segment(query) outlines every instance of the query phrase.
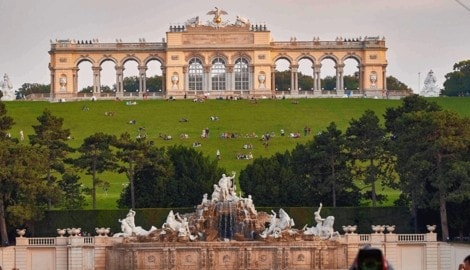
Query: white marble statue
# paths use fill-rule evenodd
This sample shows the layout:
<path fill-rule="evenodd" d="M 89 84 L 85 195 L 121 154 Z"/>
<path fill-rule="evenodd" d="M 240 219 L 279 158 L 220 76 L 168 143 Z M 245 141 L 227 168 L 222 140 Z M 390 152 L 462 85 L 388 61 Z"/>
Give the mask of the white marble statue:
<path fill-rule="evenodd" d="M 190 19 L 186 21 L 185 25 L 188 26 L 194 27 L 200 25 L 200 23 L 199 16 L 195 16 L 197 17 L 190 18 Z"/>
<path fill-rule="evenodd" d="M 260 237 L 265 238 L 269 236 L 271 236 L 275 238 L 277 238 L 281 237 L 281 234 L 283 230 L 289 229 L 293 226 L 295 225 L 293 219 L 281 208 L 279 211 L 279 218 L 277 218 L 277 215 L 275 211 L 271 210 L 272 214 L 271 217 L 270 226 L 263 231 L 260 235 Z"/>
<path fill-rule="evenodd" d="M 11 101 L 16 99 L 15 93 L 14 93 L 12 84 L 10 80 L 8 75 L 5 72 L 2 83 L 1 81 L 0 84 L 0 89 L 3 94 L 2 98 L 0 99 L 3 101 Z"/>
<path fill-rule="evenodd" d="M 144 229 L 140 226 L 136 226 L 135 223 L 135 217 L 136 213 L 134 210 L 130 209 L 128 213 L 124 219 L 118 219 L 118 220 L 121 224 L 121 233 L 117 233 L 112 236 L 117 237 L 127 237 L 136 235 L 141 236 L 145 236 L 149 234 L 153 231 L 157 229 L 156 227 L 152 226 L 150 230 L 148 231 Z"/>
<path fill-rule="evenodd" d="M 427 75 L 424 81 L 424 86 L 421 92 L 420 91 L 420 95 L 427 97 L 438 97 L 440 91 L 436 85 L 437 79 L 432 70 L 430 70 Z"/>
<path fill-rule="evenodd" d="M 312 235 L 321 237 L 323 239 L 329 239 L 335 236 L 339 236 L 339 233 L 335 231 L 333 227 L 335 218 L 333 216 L 329 216 L 325 219 L 321 217 L 320 212 L 322 208 L 322 203 L 320 203 L 318 210 L 314 212 L 314 218 L 317 223 L 316 226 L 313 226 L 309 228 L 306 228 L 304 232 L 305 235 Z"/>
<path fill-rule="evenodd" d="M 233 196 L 236 196 L 235 191 L 233 184 L 233 181 L 235 177 L 235 171 L 234 173 L 233 171 L 232 176 L 226 176 L 224 173 L 218 183 L 218 185 L 220 188 L 220 200 L 223 201 L 234 199 Z"/>
<path fill-rule="evenodd" d="M 235 25 L 242 26 L 246 26 L 250 25 L 250 21 L 247 19 L 243 17 L 239 16 L 237 16 L 236 19 Z"/>

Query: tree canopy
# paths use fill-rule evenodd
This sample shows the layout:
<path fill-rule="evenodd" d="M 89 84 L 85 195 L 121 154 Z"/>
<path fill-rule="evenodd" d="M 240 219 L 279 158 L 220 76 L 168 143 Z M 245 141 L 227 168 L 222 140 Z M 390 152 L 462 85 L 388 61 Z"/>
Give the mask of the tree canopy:
<path fill-rule="evenodd" d="M 446 74 L 445 76 L 444 89 L 443 94 L 449 96 L 470 96 L 470 60 L 465 60 L 454 64 L 453 71 Z"/>

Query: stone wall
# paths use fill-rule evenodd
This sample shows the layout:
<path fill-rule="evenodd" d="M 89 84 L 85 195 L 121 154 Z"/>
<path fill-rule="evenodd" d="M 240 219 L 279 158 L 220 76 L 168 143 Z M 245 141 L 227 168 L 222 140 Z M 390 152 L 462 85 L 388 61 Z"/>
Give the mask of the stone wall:
<path fill-rule="evenodd" d="M 17 269 L 22 270 L 85 270 L 172 269 L 316 269 L 348 269 L 354 260 L 359 249 L 367 245 L 381 249 L 390 263 L 398 270 L 432 270 L 457 269 L 458 264 L 470 253 L 470 246 L 436 241 L 436 233 L 416 234 L 372 233 L 374 234 L 346 234 L 335 240 L 287 241 L 280 239 L 270 239 L 263 241 L 178 242 L 174 243 L 154 242 L 136 242 L 135 238 L 107 237 L 102 236 L 90 237 L 71 236 L 67 237 L 33 238 L 20 237 L 16 239 L 16 246 L 12 246 L 0 248 L 0 265 L 3 270 Z"/>

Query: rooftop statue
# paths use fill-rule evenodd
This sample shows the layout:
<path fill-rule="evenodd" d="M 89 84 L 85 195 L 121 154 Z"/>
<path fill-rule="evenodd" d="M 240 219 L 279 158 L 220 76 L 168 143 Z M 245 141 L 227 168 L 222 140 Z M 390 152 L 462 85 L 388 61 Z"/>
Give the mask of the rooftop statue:
<path fill-rule="evenodd" d="M 430 70 L 427 75 L 424 81 L 424 86 L 421 92 L 420 91 L 420 95 L 427 97 L 438 97 L 440 92 L 437 86 L 436 85 L 437 80 L 432 70 Z"/>
<path fill-rule="evenodd" d="M 216 24 L 220 24 L 222 21 L 221 15 L 227 15 L 228 13 L 226 11 L 222 10 L 217 7 L 215 7 L 215 9 L 211 11 L 208 12 L 207 15 L 214 15 L 213 22 Z"/>
<path fill-rule="evenodd" d="M 1 81 L 0 84 L 0 89 L 3 94 L 3 97 L 0 99 L 3 101 L 11 101 L 16 99 L 14 91 L 13 90 L 12 91 L 13 87 L 8 75 L 5 72 L 2 83 Z"/>

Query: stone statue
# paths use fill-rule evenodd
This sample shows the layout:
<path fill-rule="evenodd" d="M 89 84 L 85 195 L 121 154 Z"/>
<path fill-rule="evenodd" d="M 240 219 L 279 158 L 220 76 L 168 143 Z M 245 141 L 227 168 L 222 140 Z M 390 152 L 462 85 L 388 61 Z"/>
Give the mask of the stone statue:
<path fill-rule="evenodd" d="M 374 89 L 378 86 L 376 86 L 377 78 L 377 73 L 373 71 L 374 72 L 371 72 L 370 76 L 371 88 Z"/>
<path fill-rule="evenodd" d="M 214 15 L 213 22 L 216 24 L 220 24 L 222 21 L 221 15 L 227 15 L 228 13 L 226 11 L 222 10 L 217 7 L 215 7 L 215 9 L 211 11 L 208 12 L 207 15 Z"/>
<path fill-rule="evenodd" d="M 438 97 L 440 92 L 437 86 L 436 85 L 437 80 L 432 70 L 430 70 L 427 75 L 424 81 L 424 86 L 421 92 L 420 91 L 420 95 L 427 97 Z"/>
<path fill-rule="evenodd" d="M 137 235 L 145 236 L 156 230 L 157 228 L 153 226 L 151 228 L 149 231 L 145 230 L 140 226 L 135 226 L 135 217 L 136 213 L 134 210 L 130 209 L 128 213 L 124 219 L 118 219 L 118 220 L 121 224 L 121 229 L 122 233 L 117 233 L 112 236 L 117 237 L 128 237 L 132 236 Z"/>
<path fill-rule="evenodd" d="M 272 214 L 271 217 L 270 226 L 263 231 L 260 235 L 260 237 L 265 238 L 269 236 L 274 236 L 272 237 L 277 238 L 281 237 L 282 231 L 290 228 L 295 225 L 293 219 L 281 208 L 279 211 L 279 218 L 277 218 L 277 214 L 272 210 L 271 209 Z"/>
<path fill-rule="evenodd" d="M 235 172 L 233 172 L 232 176 L 227 176 L 224 174 L 223 174 L 221 179 L 219 180 L 218 185 L 220 188 L 221 198 L 219 198 L 223 201 L 227 200 L 231 197 L 228 196 L 232 195 L 233 196 L 234 194 L 230 192 L 233 186 L 233 180 L 235 177 Z"/>
<path fill-rule="evenodd" d="M 5 73 L 3 78 L 3 82 L 0 82 L 0 87 L 3 94 L 1 100 L 6 101 L 11 101 L 16 99 L 16 97 L 14 93 L 14 91 L 12 91 L 13 87 L 8 75 Z"/>
<path fill-rule="evenodd" d="M 65 92 L 66 90 L 66 88 L 67 80 L 65 76 L 62 76 L 59 80 L 60 87 L 60 91 Z"/>
<path fill-rule="evenodd" d="M 325 219 L 321 217 L 320 212 L 322 207 L 322 203 L 320 203 L 318 210 L 314 212 L 314 218 L 317 223 L 316 226 L 308 228 L 304 231 L 305 236 L 306 235 L 310 235 L 319 236 L 324 239 L 329 239 L 336 235 L 339 235 L 339 233 L 334 231 L 333 227 L 334 223 L 334 219 L 335 220 L 333 216 L 329 216 Z"/>
<path fill-rule="evenodd" d="M 197 17 L 190 18 L 190 19 L 186 21 L 185 25 L 187 26 L 194 27 L 200 25 L 200 23 L 199 16 L 195 16 Z"/>
<path fill-rule="evenodd" d="M 243 17 L 239 16 L 237 16 L 236 19 L 235 25 L 240 26 L 249 26 L 250 24 L 249 20 Z"/>

